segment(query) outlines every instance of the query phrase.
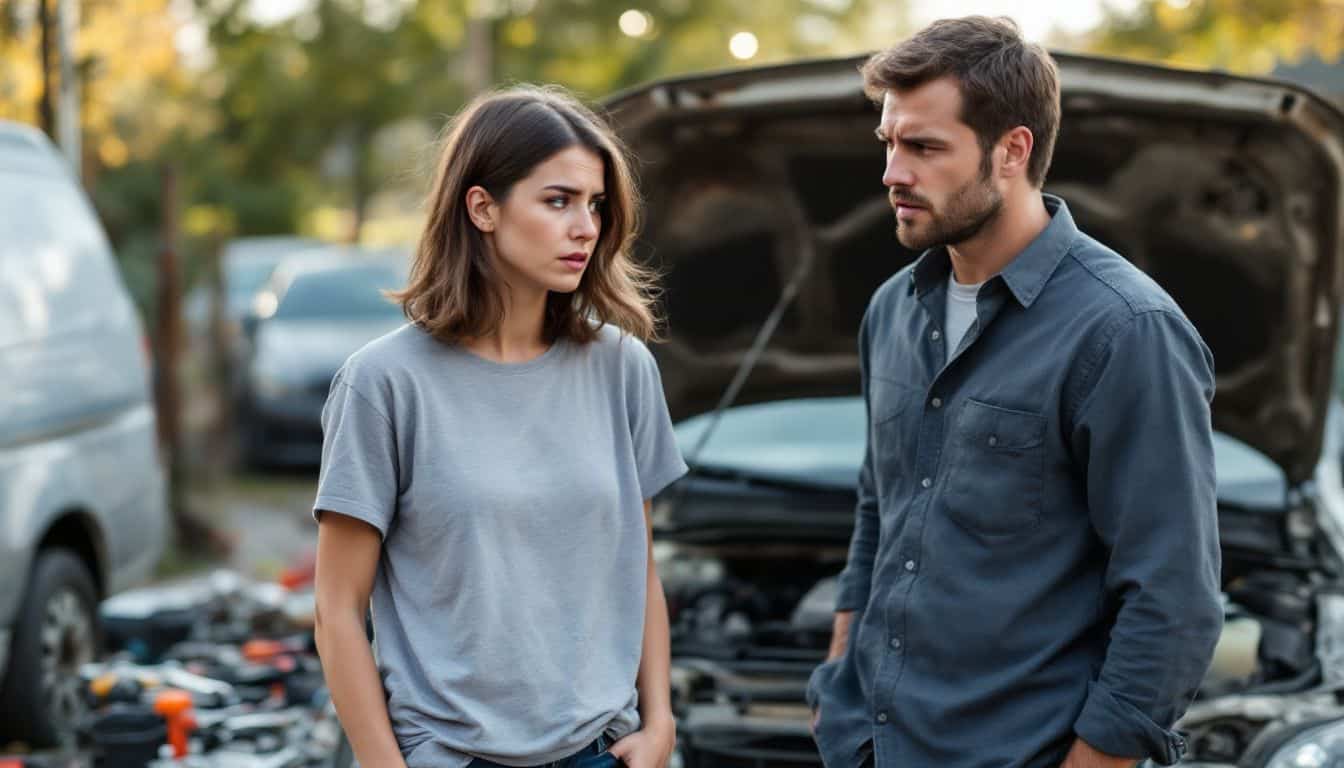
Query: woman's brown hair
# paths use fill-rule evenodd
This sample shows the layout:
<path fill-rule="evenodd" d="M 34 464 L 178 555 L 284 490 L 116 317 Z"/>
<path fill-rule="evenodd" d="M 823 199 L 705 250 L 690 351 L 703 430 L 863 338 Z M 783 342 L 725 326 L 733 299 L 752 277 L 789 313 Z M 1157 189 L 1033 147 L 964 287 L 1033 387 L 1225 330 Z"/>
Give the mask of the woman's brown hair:
<path fill-rule="evenodd" d="M 483 234 L 470 221 L 465 200 L 468 189 L 479 185 L 502 203 L 515 184 L 556 153 L 573 146 L 584 146 L 603 159 L 606 203 L 602 208 L 600 234 L 588 266 L 577 289 L 572 294 L 548 293 L 544 325 L 545 337 L 585 342 L 593 340 L 601 323 L 609 323 L 645 341 L 656 336 L 652 272 L 633 261 L 629 253 L 638 228 L 639 202 L 630 165 L 623 144 L 594 112 L 561 88 L 523 85 L 485 95 L 468 104 L 446 127 L 428 206 L 428 217 L 412 262 L 406 290 L 389 293 L 409 319 L 439 339 L 451 343 L 492 334 L 503 320 L 504 300 Z"/>

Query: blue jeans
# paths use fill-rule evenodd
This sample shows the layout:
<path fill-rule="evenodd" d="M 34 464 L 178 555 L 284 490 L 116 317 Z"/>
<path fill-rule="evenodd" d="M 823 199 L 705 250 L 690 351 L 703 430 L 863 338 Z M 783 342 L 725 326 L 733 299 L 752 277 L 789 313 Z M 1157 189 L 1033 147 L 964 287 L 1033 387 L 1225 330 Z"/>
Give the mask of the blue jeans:
<path fill-rule="evenodd" d="M 533 768 L 616 768 L 622 763 L 605 750 L 615 741 L 604 734 L 599 736 L 595 741 L 572 755 Z M 475 758 L 467 768 L 508 768 L 481 758 Z"/>

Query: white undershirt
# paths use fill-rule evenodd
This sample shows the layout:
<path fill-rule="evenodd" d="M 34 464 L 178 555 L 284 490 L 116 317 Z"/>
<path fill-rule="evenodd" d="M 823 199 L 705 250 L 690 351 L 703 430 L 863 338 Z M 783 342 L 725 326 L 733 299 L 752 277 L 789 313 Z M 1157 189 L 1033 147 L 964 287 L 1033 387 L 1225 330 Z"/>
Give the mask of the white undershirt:
<path fill-rule="evenodd" d="M 950 360 L 965 334 L 977 318 L 976 299 L 983 282 L 969 285 L 958 283 L 953 272 L 949 271 L 945 319 L 945 361 Z"/>

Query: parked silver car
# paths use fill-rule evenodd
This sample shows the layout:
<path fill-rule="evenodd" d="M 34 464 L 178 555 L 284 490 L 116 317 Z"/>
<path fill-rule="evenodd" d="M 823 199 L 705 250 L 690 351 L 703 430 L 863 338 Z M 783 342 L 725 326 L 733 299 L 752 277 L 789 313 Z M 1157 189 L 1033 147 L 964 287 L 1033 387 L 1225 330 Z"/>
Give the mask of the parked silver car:
<path fill-rule="evenodd" d="M 0 120 L 0 671 L 0 745 L 12 739 L 45 746 L 70 738 L 84 707 L 78 665 L 94 660 L 99 647 L 96 606 L 104 596 L 148 578 L 162 553 L 167 527 L 164 478 L 157 450 L 155 417 L 150 392 L 151 373 L 142 326 L 93 211 L 62 158 L 38 131 Z"/>
<path fill-rule="evenodd" d="M 333 376 L 349 355 L 367 343 L 407 322 L 400 307 L 383 297 L 382 290 L 403 288 L 410 258 L 401 250 L 377 251 L 359 248 L 333 246 L 304 252 L 281 262 L 255 297 L 256 309 L 247 326 L 251 352 L 246 364 L 241 426 L 243 455 L 254 465 L 316 466 L 320 459 L 322 439 L 320 416 Z"/>
<path fill-rule="evenodd" d="M 882 148 L 871 136 L 879 115 L 861 90 L 857 58 L 799 63 L 663 81 L 619 95 L 607 106 L 637 156 L 649 204 L 643 249 L 663 272 L 669 339 L 655 350 L 692 473 L 655 503 L 655 547 L 671 612 L 674 702 L 680 729 L 676 761 L 686 768 L 758 768 L 819 766 L 803 695 L 807 675 L 827 654 L 836 573 L 844 566 L 866 425 L 859 385 L 856 329 L 873 290 L 918 255 L 900 248 L 882 184 Z M 1254 768 L 1344 764 L 1344 490 L 1341 480 L 1341 414 L 1331 384 L 1344 275 L 1344 113 L 1308 92 L 1288 84 L 1076 56 L 1059 56 L 1064 119 L 1046 189 L 1065 198 L 1080 227 L 1130 258 L 1175 297 L 1212 349 L 1218 369 L 1213 407 L 1227 625 L 1211 673 L 1179 726 L 1187 734 L 1192 764 Z"/>

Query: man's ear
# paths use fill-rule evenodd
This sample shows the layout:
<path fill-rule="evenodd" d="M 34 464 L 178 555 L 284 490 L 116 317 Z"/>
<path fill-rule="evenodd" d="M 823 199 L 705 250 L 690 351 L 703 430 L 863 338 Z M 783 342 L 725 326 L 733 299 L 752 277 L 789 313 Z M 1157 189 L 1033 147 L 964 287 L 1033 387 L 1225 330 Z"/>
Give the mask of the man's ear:
<path fill-rule="evenodd" d="M 466 192 L 465 201 L 468 214 L 474 225 L 482 232 L 488 233 L 493 232 L 497 224 L 499 211 L 499 206 L 489 192 L 480 186 L 473 186 Z"/>
<path fill-rule="evenodd" d="M 1018 126 L 1005 133 L 996 146 L 994 150 L 1002 156 L 1002 162 L 999 169 L 1000 176 L 1008 178 L 1027 175 L 1034 143 L 1034 136 L 1026 126 Z"/>

